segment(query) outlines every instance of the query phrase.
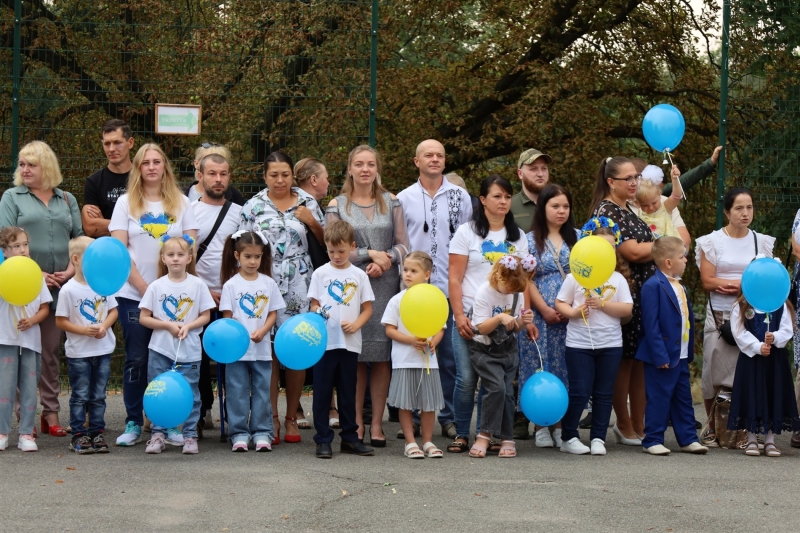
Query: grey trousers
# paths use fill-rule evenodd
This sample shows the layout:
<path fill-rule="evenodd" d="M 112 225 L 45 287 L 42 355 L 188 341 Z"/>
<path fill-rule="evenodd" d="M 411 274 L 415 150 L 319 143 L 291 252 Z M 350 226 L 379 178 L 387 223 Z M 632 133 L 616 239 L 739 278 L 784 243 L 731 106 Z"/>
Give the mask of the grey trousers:
<path fill-rule="evenodd" d="M 518 367 L 518 349 L 516 336 L 512 335 L 501 344 L 487 345 L 470 341 L 470 360 L 485 389 L 485 394 L 482 400 L 482 408 L 479 414 L 481 431 L 504 440 L 512 440 L 515 409 L 516 404 L 513 384 Z"/>

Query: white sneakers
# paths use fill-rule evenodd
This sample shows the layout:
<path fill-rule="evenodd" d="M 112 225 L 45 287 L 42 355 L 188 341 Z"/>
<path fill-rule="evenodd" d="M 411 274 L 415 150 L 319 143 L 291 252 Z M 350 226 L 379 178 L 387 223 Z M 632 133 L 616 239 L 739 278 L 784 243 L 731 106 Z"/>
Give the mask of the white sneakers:
<path fill-rule="evenodd" d="M 0 435 L 0 451 L 3 451 L 7 449 L 8 445 L 8 435 Z"/>
<path fill-rule="evenodd" d="M 554 442 L 552 438 L 548 427 L 544 427 L 536 431 L 535 436 L 535 443 L 536 447 L 543 448 L 550 448 L 554 447 Z M 559 431 L 559 441 L 560 439 L 560 429 Z"/>
<path fill-rule="evenodd" d="M 116 445 L 124 447 L 132 446 L 141 441 L 142 428 L 133 421 L 129 421 L 126 425 L 125 431 L 116 440 Z"/>
<path fill-rule="evenodd" d="M 184 438 L 181 432 L 177 427 L 167 429 L 165 440 L 165 443 L 177 447 L 184 446 Z"/>
<path fill-rule="evenodd" d="M 561 437 L 563 431 L 559 428 L 553 430 L 552 436 L 554 443 L 555 447 L 556 447 L 560 448 L 563 443 L 563 441 Z"/>
<path fill-rule="evenodd" d="M 567 441 L 564 441 L 560 447 L 561 452 L 569 453 L 579 455 L 590 453 L 590 448 L 586 446 L 576 437 L 575 437 Z M 538 446 L 538 439 L 537 444 Z"/>
<path fill-rule="evenodd" d="M 150 454 L 160 454 L 165 448 L 165 444 L 164 435 L 159 432 L 153 434 L 151 438 L 147 443 L 145 453 Z"/>
<path fill-rule="evenodd" d="M 681 451 L 685 453 L 698 454 L 702 455 L 708 453 L 708 447 L 704 446 L 698 442 L 694 442 L 686 446 L 681 447 Z"/>
<path fill-rule="evenodd" d="M 20 435 L 18 443 L 18 448 L 24 452 L 35 452 L 39 450 L 32 435 Z"/>
<path fill-rule="evenodd" d="M 600 438 L 596 438 L 591 441 L 590 445 L 591 449 L 591 455 L 606 455 L 606 449 L 604 445 L 604 441 Z"/>
<path fill-rule="evenodd" d="M 657 444 L 650 447 L 643 448 L 643 452 L 658 456 L 667 456 L 672 452 L 667 448 L 661 444 Z"/>

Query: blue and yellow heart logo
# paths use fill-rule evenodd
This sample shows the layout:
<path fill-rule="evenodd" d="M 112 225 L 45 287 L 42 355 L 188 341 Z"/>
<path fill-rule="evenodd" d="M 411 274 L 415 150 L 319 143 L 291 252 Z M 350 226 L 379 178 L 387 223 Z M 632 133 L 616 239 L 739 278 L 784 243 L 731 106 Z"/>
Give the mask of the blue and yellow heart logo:
<path fill-rule="evenodd" d="M 78 306 L 80 314 L 92 324 L 96 324 L 101 322 L 103 318 L 103 308 L 105 299 L 101 297 L 94 299 L 90 299 L 88 298 L 80 301 Z"/>
<path fill-rule="evenodd" d="M 179 299 L 171 295 L 165 297 L 162 303 L 162 309 L 171 321 L 180 321 L 184 319 L 193 306 L 193 300 L 187 296 L 183 296 Z"/>
<path fill-rule="evenodd" d="M 261 318 L 267 306 L 269 299 L 266 295 L 258 294 L 255 297 L 248 293 L 246 293 L 241 296 L 239 303 L 240 307 L 249 318 Z"/>
<path fill-rule="evenodd" d="M 139 219 L 139 223 L 142 230 L 155 239 L 159 239 L 169 231 L 170 226 L 176 222 L 176 218 L 167 213 L 161 213 L 157 215 L 147 212 L 142 215 Z"/>
<path fill-rule="evenodd" d="M 344 305 L 348 305 L 349 303 L 355 295 L 357 290 L 357 284 L 352 281 L 347 281 L 343 282 L 338 280 L 334 280 L 329 284 L 328 291 L 329 295 L 338 303 Z"/>
<path fill-rule="evenodd" d="M 492 264 L 493 264 L 504 256 L 515 253 L 517 248 L 506 241 L 502 241 L 498 243 L 490 240 L 486 240 L 481 243 L 481 250 L 482 256 Z"/>

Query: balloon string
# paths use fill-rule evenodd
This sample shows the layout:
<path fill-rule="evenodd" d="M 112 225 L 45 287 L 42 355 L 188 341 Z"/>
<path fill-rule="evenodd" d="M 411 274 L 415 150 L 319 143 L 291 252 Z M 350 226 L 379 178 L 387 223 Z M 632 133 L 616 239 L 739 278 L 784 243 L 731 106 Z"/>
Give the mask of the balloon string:
<path fill-rule="evenodd" d="M 596 350 L 595 349 L 593 342 L 591 331 L 591 329 L 583 309 L 581 306 L 581 313 L 583 320 L 587 327 L 587 329 L 589 333 L 590 341 L 592 348 L 592 350 Z"/>
<path fill-rule="evenodd" d="M 680 179 L 678 179 L 678 186 L 682 195 L 683 199 L 688 203 L 688 198 L 684 189 L 680 181 Z M 665 150 L 665 157 L 669 159 L 669 164 L 674 167 L 674 163 L 668 150 Z M 666 165 L 666 160 L 664 162 Z"/>
<path fill-rule="evenodd" d="M 538 346 L 536 339 L 533 339 L 537 352 L 539 356 L 540 362 L 540 371 L 543 371 L 544 369 L 542 357 L 541 352 Z"/>
<path fill-rule="evenodd" d="M 174 370 L 179 366 L 178 363 L 179 354 L 181 345 L 182 339 L 179 339 L 179 341 L 175 355 L 175 358 L 174 363 L 172 367 L 172 370 Z"/>

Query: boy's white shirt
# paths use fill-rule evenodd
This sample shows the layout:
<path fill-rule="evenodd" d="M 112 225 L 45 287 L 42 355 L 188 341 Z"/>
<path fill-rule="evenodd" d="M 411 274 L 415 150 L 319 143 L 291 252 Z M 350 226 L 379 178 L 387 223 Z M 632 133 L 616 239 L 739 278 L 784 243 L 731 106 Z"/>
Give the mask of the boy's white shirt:
<path fill-rule="evenodd" d="M 356 320 L 361 313 L 362 304 L 375 299 L 368 276 L 364 271 L 352 265 L 342 269 L 336 268 L 327 263 L 313 272 L 307 298 L 317 300 L 330 317 L 326 322 L 328 337 L 326 350 L 342 349 L 361 354 L 362 338 L 360 329 L 353 334 L 346 334 L 341 327 L 342 321 L 352 322 Z"/>
<path fill-rule="evenodd" d="M 32 318 L 39 310 L 42 304 L 52 302 L 52 296 L 43 279 L 41 291 L 33 301 L 25 306 L 15 306 L 0 298 L 0 345 L 15 346 L 28 349 L 41 354 L 41 335 L 39 323 L 30 328 L 22 332 L 18 331 L 17 326 L 18 321 L 23 318 Z"/>
<path fill-rule="evenodd" d="M 73 278 L 63 285 L 60 292 L 56 310 L 56 317 L 66 317 L 71 324 L 82 327 L 99 326 L 107 319 L 110 311 L 118 306 L 116 300 L 113 296 L 105 297 L 100 296 L 87 284 L 80 283 Z M 101 339 L 75 333 L 66 332 L 65 354 L 69 358 L 82 358 L 112 354 L 117 343 L 111 326 L 106 331 L 106 335 Z"/>

